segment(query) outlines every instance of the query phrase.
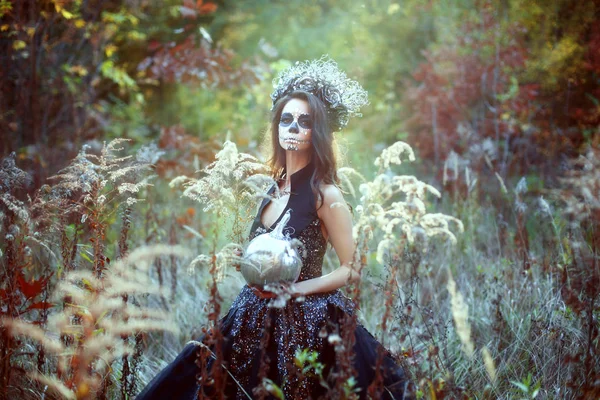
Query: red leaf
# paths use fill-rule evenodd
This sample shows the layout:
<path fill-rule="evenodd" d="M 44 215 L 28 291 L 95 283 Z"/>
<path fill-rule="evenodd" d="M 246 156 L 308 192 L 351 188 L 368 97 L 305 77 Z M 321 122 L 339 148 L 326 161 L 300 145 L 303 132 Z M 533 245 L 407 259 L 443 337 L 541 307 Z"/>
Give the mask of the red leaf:
<path fill-rule="evenodd" d="M 17 275 L 17 282 L 20 289 L 26 298 L 34 298 L 40 294 L 41 294 L 45 287 L 51 275 L 46 277 L 43 277 L 37 280 L 32 280 L 31 282 L 27 282 L 21 273 Z"/>
<path fill-rule="evenodd" d="M 216 4 L 212 3 L 204 3 L 206 4 L 202 4 L 198 9 L 199 13 L 202 14 L 208 14 L 212 13 L 216 11 L 218 6 Z"/>
<path fill-rule="evenodd" d="M 148 44 L 148 50 L 151 51 L 155 51 L 161 48 L 162 47 L 162 43 L 157 40 L 150 40 Z"/>

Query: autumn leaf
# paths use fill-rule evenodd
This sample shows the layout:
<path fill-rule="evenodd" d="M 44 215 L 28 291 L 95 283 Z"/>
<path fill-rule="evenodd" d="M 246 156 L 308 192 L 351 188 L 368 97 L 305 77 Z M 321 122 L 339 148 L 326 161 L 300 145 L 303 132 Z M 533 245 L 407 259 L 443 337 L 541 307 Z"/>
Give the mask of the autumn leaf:
<path fill-rule="evenodd" d="M 197 4 L 197 8 L 200 14 L 208 14 L 212 13 L 216 11 L 218 7 L 215 3 L 204 3 L 204 5 L 202 0 L 198 0 Z"/>
<path fill-rule="evenodd" d="M 15 40 L 13 43 L 13 49 L 18 51 L 23 49 L 27 46 L 26 42 L 25 42 L 21 40 Z"/>
<path fill-rule="evenodd" d="M 24 296 L 28 299 L 37 297 L 45 288 L 48 281 L 52 275 L 28 282 L 21 273 L 17 275 L 17 283 L 20 289 Z"/>
<path fill-rule="evenodd" d="M 118 48 L 114 45 L 110 44 L 111 45 L 107 45 L 104 50 L 107 57 L 109 58 L 116 52 Z"/>
<path fill-rule="evenodd" d="M 64 9 L 63 9 L 60 11 L 62 15 L 65 19 L 71 19 L 75 16 L 73 14 L 68 11 Z"/>

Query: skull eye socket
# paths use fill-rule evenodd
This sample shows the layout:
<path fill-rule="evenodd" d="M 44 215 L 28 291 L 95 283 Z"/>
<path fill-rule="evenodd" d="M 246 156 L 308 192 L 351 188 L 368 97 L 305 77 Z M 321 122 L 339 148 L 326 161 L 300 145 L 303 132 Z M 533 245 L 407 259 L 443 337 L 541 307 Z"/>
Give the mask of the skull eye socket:
<path fill-rule="evenodd" d="M 298 126 L 303 129 L 312 129 L 312 122 L 311 118 L 309 114 L 301 114 L 298 118 Z M 291 125 L 295 119 L 294 115 L 290 113 L 282 113 L 280 120 L 280 126 L 287 127 Z"/>
<path fill-rule="evenodd" d="M 287 113 L 283 113 L 280 120 L 280 125 L 284 126 L 288 126 L 292 123 L 294 119 L 292 115 L 293 114 Z"/>
<path fill-rule="evenodd" d="M 304 114 L 299 117 L 298 122 L 299 126 L 304 129 L 312 129 L 312 122 L 310 116 L 306 114 Z"/>

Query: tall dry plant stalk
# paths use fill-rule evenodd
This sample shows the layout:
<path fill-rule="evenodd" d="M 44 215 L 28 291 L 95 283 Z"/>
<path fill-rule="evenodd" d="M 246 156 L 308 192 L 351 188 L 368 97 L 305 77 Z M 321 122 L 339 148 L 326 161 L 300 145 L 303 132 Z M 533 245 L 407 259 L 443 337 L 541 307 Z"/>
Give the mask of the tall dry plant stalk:
<path fill-rule="evenodd" d="M 196 266 L 207 265 L 211 283 L 208 305 L 208 317 L 207 326 L 203 328 L 204 336 L 202 341 L 212 352 L 203 347 L 199 347 L 196 361 L 200 371 L 198 382 L 201 387 L 198 398 L 213 398 L 222 399 L 227 378 L 226 372 L 227 363 L 222 352 L 223 339 L 219 322 L 222 298 L 218 289 L 218 283 L 223 279 L 227 266 L 239 264 L 245 228 L 251 214 L 249 208 L 253 200 L 265 191 L 264 183 L 273 179 L 256 173 L 267 170 L 254 156 L 238 152 L 236 145 L 232 142 L 226 140 L 222 149 L 215 155 L 216 160 L 200 171 L 204 176 L 198 179 L 180 176 L 171 181 L 170 187 L 181 185 L 185 188 L 181 196 L 189 198 L 202 204 L 204 213 L 210 212 L 214 218 L 212 225 L 211 250 L 209 255 L 201 254 L 192 261 L 189 269 L 192 273 Z M 220 232 L 226 223 L 227 218 L 231 224 L 231 239 L 235 241 L 218 250 Z M 209 371 L 209 361 L 216 367 Z"/>
<path fill-rule="evenodd" d="M 93 251 L 88 258 L 92 262 L 96 277 L 101 279 L 110 262 L 106 247 L 106 236 L 113 214 L 123 207 L 122 225 L 119 237 L 117 257 L 123 257 L 127 254 L 129 246 L 128 235 L 130 228 L 130 216 L 133 205 L 141 201 L 137 195 L 151 186 L 150 181 L 155 176 L 147 174 L 161 155 L 154 145 L 142 147 L 135 156 L 121 155 L 124 149 L 122 145 L 129 141 L 125 139 L 116 139 L 104 144 L 98 155 L 88 154 L 86 145 L 75 159 L 55 176 L 50 178 L 56 182 L 50 189 L 50 203 L 54 203 L 61 219 L 75 226 L 72 242 L 74 248 L 70 252 L 66 245 L 61 252 L 69 257 L 63 268 L 68 272 L 76 255 L 75 247 L 79 231 L 89 232 Z M 123 399 L 133 390 L 135 365 L 131 366 L 127 354 L 123 359 L 121 380 Z M 106 379 L 105 393 L 112 383 Z M 124 301 L 128 301 L 128 296 L 124 294 Z M 124 335 L 123 340 L 128 341 L 128 337 Z"/>
<path fill-rule="evenodd" d="M 244 236 L 251 215 L 250 208 L 254 206 L 256 198 L 264 197 L 267 185 L 274 183 L 273 179 L 260 173 L 266 171 L 266 166 L 260 162 L 255 157 L 245 153 L 240 153 L 233 142 L 225 141 L 222 149 L 215 156 L 216 160 L 198 172 L 204 175 L 200 178 L 192 178 L 185 176 L 176 177 L 169 183 L 172 188 L 180 185 L 184 188 L 182 196 L 189 198 L 203 205 L 203 211 L 210 214 L 213 218 L 212 253 L 208 256 L 201 253 L 190 265 L 190 272 L 197 265 L 205 264 L 210 265 L 215 269 L 214 276 L 217 282 L 222 280 L 225 266 L 239 261 L 238 253 L 242 247 L 242 243 L 246 240 Z M 217 251 L 221 231 L 226 227 L 229 221 L 232 234 L 227 238 L 234 241 Z"/>
<path fill-rule="evenodd" d="M 396 287 L 406 265 L 411 263 L 411 254 L 426 250 L 430 238 L 441 236 L 447 239 L 452 243 L 456 243 L 456 237 L 450 228 L 453 223 L 460 233 L 464 230 L 462 222 L 456 218 L 444 214 L 427 212 L 428 195 L 440 197 L 438 190 L 412 176 L 394 174 L 390 167 L 401 164 L 404 156 L 410 161 L 416 160 L 412 148 L 404 142 L 397 142 L 384 150 L 374 163 L 378 170 L 374 179 L 367 181 L 361 174 L 350 168 L 341 168 L 339 174 L 342 184 L 354 197 L 358 197 L 352 181 L 356 179 L 360 180 L 359 190 L 360 196 L 355 207 L 356 215 L 353 235 L 360 251 L 355 254 L 354 261 L 355 268 L 362 270 L 367 267 L 367 249 L 368 243 L 376 242 L 376 262 L 388 270 L 388 278 L 384 287 L 385 300 L 381 326 L 384 335 L 393 310 L 400 299 L 395 297 Z M 369 391 L 370 395 L 377 397 L 383 389 L 381 372 L 378 367 L 375 380 Z M 354 301 L 359 302 L 360 291 L 354 290 Z M 377 365 L 381 365 L 383 352 L 379 353 Z M 353 327 L 349 324 L 345 329 Z"/>
<path fill-rule="evenodd" d="M 556 269 L 561 277 L 561 295 L 565 302 L 579 318 L 585 335 L 585 343 L 580 350 L 568 357 L 568 363 L 574 364 L 573 375 L 574 383 L 573 390 L 583 393 L 589 398 L 600 398 L 600 383 L 597 379 L 600 375 L 600 332 L 597 321 L 600 308 L 600 147 L 590 147 L 585 154 L 572 161 L 566 177 L 562 180 L 563 188 L 554 192 L 567 206 L 562 212 L 569 220 L 569 231 L 566 240 L 569 250 L 568 255 L 561 260 Z M 577 375 L 584 376 L 583 381 L 575 379 Z"/>
<path fill-rule="evenodd" d="M 145 331 L 160 330 L 177 331 L 176 327 L 168 323 L 168 316 L 163 312 L 133 305 L 124 299 L 124 295 L 132 296 L 145 294 L 164 295 L 162 291 L 156 288 L 148 277 L 148 269 L 154 259 L 162 255 L 188 256 L 189 252 L 180 247 L 155 246 L 135 250 L 129 256 L 112 263 L 100 279 L 91 271 L 70 271 L 59 283 L 53 295 L 53 300 L 64 305 L 61 311 L 49 317 L 47 330 L 19 319 L 2 318 L 2 327 L 8 330 L 12 336 L 23 336 L 38 342 L 44 347 L 47 355 L 56 359 L 56 373 L 51 375 L 31 371 L 30 376 L 45 385 L 52 391 L 67 399 L 95 399 L 103 388 L 114 361 L 134 352 L 136 348 L 122 338 Z"/>
<path fill-rule="evenodd" d="M 48 327 L 47 320 L 58 308 L 68 307 L 67 300 L 62 299 L 62 305 L 50 301 L 50 294 L 67 274 L 91 268 L 97 280 L 103 281 L 104 274 L 109 270 L 113 251 L 107 247 L 107 233 L 113 220 L 113 215 L 126 203 L 119 242 L 120 255 L 124 256 L 128 251 L 129 245 L 130 216 L 133 205 L 140 201 L 137 194 L 150 186 L 148 172 L 160 154 L 144 147 L 134 156 L 120 156 L 125 140 L 117 139 L 103 145 L 97 154 L 88 154 L 89 148 L 85 146 L 75 159 L 54 177 L 52 185 L 43 185 L 27 202 L 20 199 L 30 178 L 15 166 L 14 156 L 3 160 L 0 170 L 0 217 L 7 241 L 0 246 L 3 279 L 0 285 L 0 292 L 3 302 L 7 301 L 7 307 L 2 309 L 1 316 L 14 324 L 27 321 L 43 328 Z M 7 395 L 9 386 L 20 391 L 18 382 L 20 371 L 30 370 L 27 352 L 17 350 L 24 343 L 15 340 L 3 326 L 0 330 L 2 338 L 0 349 L 3 356 L 0 371 L 0 395 Z M 46 348 L 38 345 L 36 369 L 38 373 L 50 376 L 56 373 L 56 366 L 46 361 Z M 125 391 L 122 397 L 130 396 L 133 391 L 136 360 L 135 356 L 130 369 L 128 361 L 121 372 Z M 74 336 L 63 334 L 60 338 L 67 348 L 75 343 Z M 104 388 L 100 396 L 105 398 L 112 383 L 107 379 L 102 381 Z M 76 325 L 82 323 L 83 315 L 74 315 L 71 322 Z M 122 296 L 125 302 L 135 300 L 127 294 Z M 24 365 L 23 369 L 12 369 L 13 363 Z M 129 342 L 128 335 L 123 333 L 121 340 Z"/>
<path fill-rule="evenodd" d="M 462 344 L 462 348 L 467 357 L 472 358 L 474 354 L 474 345 L 471 338 L 471 327 L 468 318 L 469 317 L 468 310 L 468 305 L 466 304 L 462 295 L 456 288 L 456 284 L 451 275 L 448 278 L 448 282 L 447 286 L 451 301 L 451 310 L 457 334 Z"/>
<path fill-rule="evenodd" d="M 106 259 L 105 242 L 107 221 L 119 208 L 124 202 L 128 208 L 142 200 L 137 198 L 138 193 L 148 187 L 153 176 L 145 176 L 151 170 L 151 166 L 156 160 L 156 154 L 152 154 L 141 148 L 136 157 L 119 155 L 124 149 L 121 145 L 129 140 L 123 139 L 115 139 L 103 145 L 99 155 L 88 154 L 86 145 L 72 163 L 50 179 L 55 180 L 55 184 L 45 190 L 49 192 L 48 201 L 54 203 L 61 216 L 76 225 L 84 225 L 92 234 L 91 240 L 93 251 L 93 268 L 97 277 L 101 277 L 104 270 L 110 261 Z M 126 246 L 126 229 L 122 234 L 120 246 Z M 72 220 L 75 216 L 79 220 Z M 65 248 L 64 253 L 69 254 Z"/>
<path fill-rule="evenodd" d="M 0 246 L 0 259 L 1 263 L 0 278 L 0 318 L 16 318 L 31 311 L 48 307 L 48 303 L 41 299 L 48 283 L 49 276 L 43 274 L 39 279 L 29 280 L 28 272 L 32 270 L 32 242 L 39 242 L 42 247 L 46 245 L 31 234 L 32 222 L 31 215 L 27 203 L 19 199 L 19 192 L 28 187 L 31 182 L 31 177 L 15 165 L 16 154 L 14 153 L 0 161 L 0 233 L 3 237 Z M 0 327 L 0 396 L 6 396 L 10 384 L 13 367 L 11 360 L 12 355 L 16 350 L 18 344 L 4 327 Z"/>

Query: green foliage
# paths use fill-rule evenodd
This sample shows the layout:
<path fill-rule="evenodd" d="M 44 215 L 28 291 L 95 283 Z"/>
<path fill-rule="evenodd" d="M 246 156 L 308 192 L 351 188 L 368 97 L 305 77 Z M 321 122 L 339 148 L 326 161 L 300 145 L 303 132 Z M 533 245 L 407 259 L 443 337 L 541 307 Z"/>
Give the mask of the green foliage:
<path fill-rule="evenodd" d="M 524 395 L 526 399 L 535 399 L 539 395 L 541 386 L 541 381 L 534 383 L 531 372 L 521 381 L 510 381 L 515 386 L 521 391 L 521 395 Z"/>
<path fill-rule="evenodd" d="M 271 380 L 266 378 L 263 381 L 263 385 L 266 391 L 277 399 L 280 400 L 285 400 L 285 397 L 283 392 L 281 388 Z"/>
<path fill-rule="evenodd" d="M 9 0 L 0 0 L 0 18 L 1 18 L 6 14 L 12 10 L 12 2 Z"/>
<path fill-rule="evenodd" d="M 302 373 L 307 376 L 313 375 L 313 374 L 323 379 L 322 375 L 325 365 L 318 361 L 319 357 L 319 353 L 308 349 L 297 349 L 295 355 L 294 362 L 297 367 L 301 369 Z"/>
<path fill-rule="evenodd" d="M 108 60 L 103 62 L 100 66 L 100 70 L 103 77 L 109 79 L 118 85 L 122 89 L 137 90 L 137 85 L 135 81 L 130 77 L 124 69 L 114 65 L 114 61 Z"/>

